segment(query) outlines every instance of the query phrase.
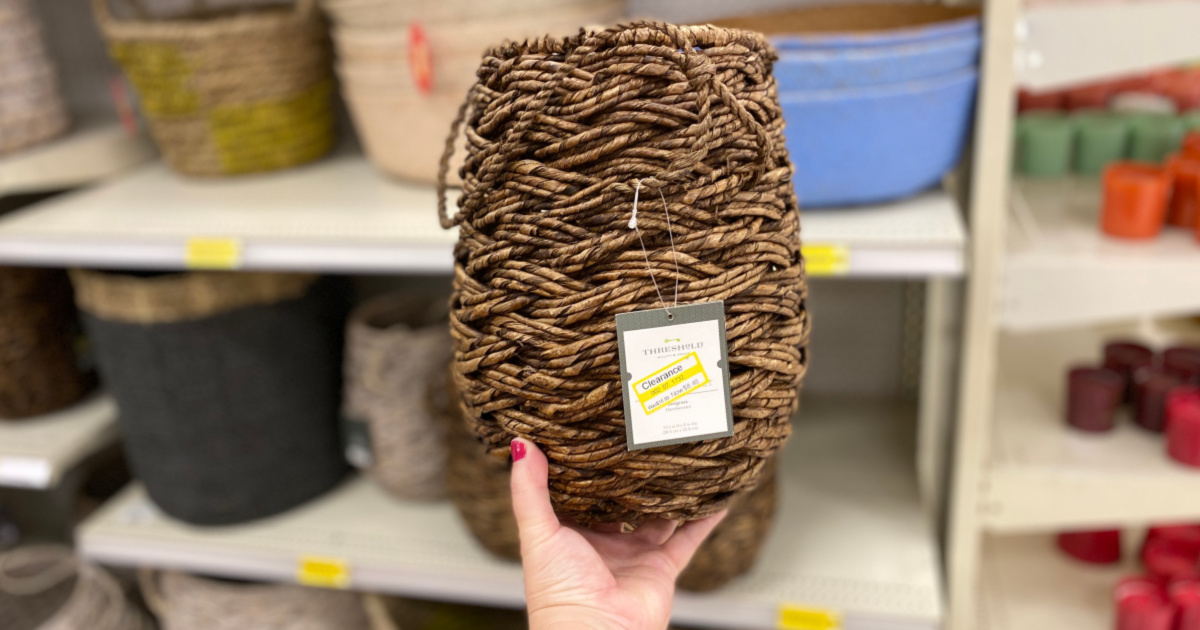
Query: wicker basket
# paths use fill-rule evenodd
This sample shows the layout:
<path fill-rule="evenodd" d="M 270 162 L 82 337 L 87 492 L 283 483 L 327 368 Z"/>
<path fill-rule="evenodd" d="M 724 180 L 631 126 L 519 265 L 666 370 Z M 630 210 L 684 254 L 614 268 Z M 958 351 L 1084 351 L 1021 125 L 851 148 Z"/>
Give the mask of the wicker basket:
<path fill-rule="evenodd" d="M 451 386 L 434 387 L 430 395 L 430 405 L 448 428 L 450 434 L 449 493 L 462 518 L 478 542 L 495 556 L 511 560 L 520 560 L 520 540 L 511 502 L 509 467 L 487 455 L 482 445 L 468 433 Z M 730 503 L 729 513 L 699 549 L 677 581 L 679 587 L 686 590 L 705 591 L 717 589 L 753 567 L 771 525 L 776 503 L 776 467 L 773 461 L 767 466 L 762 482 L 755 488 L 734 498 Z"/>
<path fill-rule="evenodd" d="M 402 294 L 388 294 L 366 302 L 352 313 L 347 329 L 344 414 L 368 422 L 374 457 L 368 474 L 394 496 L 407 499 L 438 499 L 445 496 L 445 470 L 446 454 L 444 426 L 433 417 L 426 403 L 431 377 L 441 374 L 450 356 L 450 341 L 445 322 L 445 302 L 409 298 Z"/>
<path fill-rule="evenodd" d="M 188 18 L 165 20 L 119 20 L 113 17 L 107 0 L 92 0 L 98 22 L 109 43 L 109 51 L 135 87 L 153 135 L 169 164 L 181 173 L 206 176 L 240 174 L 284 168 L 311 161 L 327 153 L 334 144 L 333 86 L 326 33 L 313 0 L 298 0 L 294 10 L 266 8 L 242 13 L 210 15 L 198 11 Z"/>
<path fill-rule="evenodd" d="M 81 563 L 68 547 L 46 545 L 22 547 L 0 554 L 0 628 L 7 630 L 151 630 L 155 627 L 141 609 L 129 602 L 120 584 L 104 570 L 94 565 Z"/>
<path fill-rule="evenodd" d="M 332 33 L 339 57 L 338 74 L 356 128 L 370 159 L 380 170 L 405 179 L 436 182 L 440 156 L 445 144 L 445 131 L 453 121 L 457 107 L 474 81 L 480 57 L 487 43 L 548 33 L 568 34 L 587 24 L 612 22 L 622 14 L 622 0 L 574 0 L 548 6 L 536 1 L 529 6 L 473 0 L 449 0 L 437 3 L 327 2 L 326 7 L 340 25 Z M 432 87 L 426 92 L 418 89 L 410 64 L 410 22 L 418 19 L 426 39 L 431 62 Z M 461 150 L 453 169 L 461 165 Z M 377 16 L 373 22 L 360 15 Z"/>
<path fill-rule="evenodd" d="M 83 369 L 75 350 L 79 332 L 67 274 L 60 270 L 29 268 L 0 267 L 0 418 L 15 419 L 45 414 L 68 406 L 83 397 L 95 384 L 94 374 Z"/>
<path fill-rule="evenodd" d="M 301 504 L 335 485 L 347 471 L 338 440 L 341 343 L 344 315 L 342 287 L 306 275 L 214 272 L 137 276 L 89 271 L 72 271 L 77 300 L 96 349 L 101 376 L 119 404 L 123 439 L 134 470 L 160 509 L 189 523 L 208 525 L 236 523 L 269 516 Z"/>
<path fill-rule="evenodd" d="M 646 518 L 696 519 L 723 509 L 734 495 L 757 486 L 768 460 L 786 442 L 805 364 L 809 323 L 805 308 L 806 286 L 798 232 L 799 219 L 772 67 L 775 53 L 761 35 L 744 31 L 638 22 L 606 31 L 500 46 L 488 52 L 464 108 L 469 147 L 458 213 L 448 218 L 441 200 L 443 226 L 459 228 L 451 318 L 456 344 L 455 375 L 469 418 L 495 458 L 508 459 L 510 439 L 521 436 L 541 445 L 552 461 L 551 487 L 557 512 L 579 523 L 620 522 L 634 525 Z M 634 451 L 627 451 L 614 315 L 670 305 L 669 289 L 677 283 L 678 305 L 724 300 L 735 434 L 728 438 Z M 640 215 L 638 231 L 629 228 L 635 192 L 640 187 L 642 200 L 664 200 L 674 220 L 666 222 L 662 202 Z"/>
<path fill-rule="evenodd" d="M 370 625 L 359 595 L 348 591 L 310 588 L 294 585 L 246 583 L 212 579 L 176 572 L 157 572 L 143 570 L 139 573 L 143 596 L 153 612 L 158 616 L 163 630 L 370 630 Z"/>
<path fill-rule="evenodd" d="M 31 0 L 0 0 L 0 154 L 9 153 L 55 137 L 67 129 L 68 123 L 66 108 L 59 92 L 56 73 L 47 51 Z"/>

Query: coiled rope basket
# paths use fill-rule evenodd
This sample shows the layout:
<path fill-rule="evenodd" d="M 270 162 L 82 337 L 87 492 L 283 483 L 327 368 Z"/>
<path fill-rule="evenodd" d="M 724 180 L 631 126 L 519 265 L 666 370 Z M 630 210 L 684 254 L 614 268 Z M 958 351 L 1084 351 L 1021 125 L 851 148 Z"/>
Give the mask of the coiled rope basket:
<path fill-rule="evenodd" d="M 459 227 L 451 319 L 455 345 L 454 374 L 470 424 L 495 458 L 507 458 L 512 437 L 535 441 L 550 458 L 550 489 L 557 512 L 580 523 L 621 522 L 634 526 L 647 518 L 696 519 L 722 510 L 734 494 L 758 485 L 768 460 L 786 441 L 806 363 L 806 286 L 798 232 L 799 218 L 782 131 L 784 124 L 771 71 L 776 54 L 761 34 L 709 26 L 683 27 L 654 22 L 637 22 L 607 30 L 503 45 L 488 50 L 443 153 L 441 190 L 458 127 L 464 125 L 468 144 L 458 213 L 447 217 L 444 197 L 438 202 L 444 227 Z M 732 437 L 628 452 L 614 318 L 616 314 L 668 306 L 677 280 L 679 305 L 724 300 L 735 432 Z M 638 187 L 643 206 L 637 231 L 628 228 Z"/>
<path fill-rule="evenodd" d="M 142 610 L 129 602 L 121 586 L 111 574 L 96 566 L 80 562 L 70 548 L 54 545 L 40 545 L 19 548 L 0 554 L 0 628 L 7 630 L 151 630 L 154 626 Z"/>

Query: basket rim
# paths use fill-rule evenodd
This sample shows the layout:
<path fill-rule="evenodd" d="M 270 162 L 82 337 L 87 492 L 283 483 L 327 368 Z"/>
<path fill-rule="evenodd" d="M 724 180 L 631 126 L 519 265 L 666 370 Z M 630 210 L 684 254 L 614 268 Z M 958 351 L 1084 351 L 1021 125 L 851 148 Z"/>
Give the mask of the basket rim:
<path fill-rule="evenodd" d="M 142 19 L 117 19 L 112 13 L 108 4 L 109 0 L 92 0 L 93 14 L 102 33 L 110 40 L 196 40 L 248 34 L 258 32 L 319 23 L 319 15 L 316 8 L 316 0 L 297 0 L 294 9 L 268 8 L 203 20 L 180 18 L 158 20 Z"/>

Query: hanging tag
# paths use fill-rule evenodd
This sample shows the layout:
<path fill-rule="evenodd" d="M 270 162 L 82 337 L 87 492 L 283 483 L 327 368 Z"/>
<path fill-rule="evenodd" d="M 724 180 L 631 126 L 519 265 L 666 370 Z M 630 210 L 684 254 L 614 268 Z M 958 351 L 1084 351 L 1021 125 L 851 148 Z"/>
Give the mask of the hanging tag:
<path fill-rule="evenodd" d="M 342 413 L 340 425 L 344 456 L 349 464 L 358 469 L 366 469 L 371 467 L 374 462 L 373 448 L 368 421 Z"/>
<path fill-rule="evenodd" d="M 633 450 L 732 436 L 733 432 L 724 308 L 723 301 L 620 314 L 616 316 L 628 449 Z"/>

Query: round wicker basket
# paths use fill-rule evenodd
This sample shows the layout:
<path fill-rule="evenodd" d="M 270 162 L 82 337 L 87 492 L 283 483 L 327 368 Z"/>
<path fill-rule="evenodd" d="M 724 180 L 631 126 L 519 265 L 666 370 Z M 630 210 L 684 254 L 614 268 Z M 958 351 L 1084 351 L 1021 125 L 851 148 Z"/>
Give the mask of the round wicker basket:
<path fill-rule="evenodd" d="M 359 595 L 348 591 L 310 588 L 294 585 L 246 583 L 212 579 L 176 572 L 157 572 L 143 569 L 139 574 L 145 600 L 160 621 L 163 630 L 365 630 L 371 627 Z"/>
<path fill-rule="evenodd" d="M 343 414 L 368 422 L 374 458 L 368 474 L 394 496 L 407 499 L 438 499 L 445 496 L 445 426 L 433 417 L 426 403 L 430 379 L 440 375 L 450 356 L 450 339 L 445 325 L 445 301 L 414 300 L 403 294 L 388 294 L 368 301 L 354 310 L 347 327 Z"/>
<path fill-rule="evenodd" d="M 9 630 L 152 630 L 154 626 L 140 608 L 129 602 L 120 584 L 109 574 L 97 566 L 81 563 L 70 549 L 62 546 L 40 545 L 19 548 L 0 554 L 0 629 Z"/>
<path fill-rule="evenodd" d="M 768 460 L 786 441 L 805 365 L 809 322 L 805 309 L 806 285 L 798 232 L 799 218 L 772 68 L 775 52 L 761 35 L 744 31 L 640 22 L 568 38 L 509 43 L 488 51 L 461 114 L 469 141 L 458 213 L 448 217 L 441 199 L 442 225 L 459 227 L 451 321 L 456 344 L 454 373 L 468 417 L 494 457 L 506 460 L 511 439 L 520 436 L 538 443 L 551 460 L 551 492 L 558 512 L 580 523 L 621 522 L 634 525 L 647 518 L 696 519 L 723 509 L 734 495 L 758 485 Z M 627 451 L 614 315 L 672 305 L 656 288 L 676 285 L 678 305 L 724 300 L 734 427 L 733 437 L 673 446 Z M 628 228 L 637 188 L 645 205 L 636 230 Z"/>
<path fill-rule="evenodd" d="M 59 92 L 56 73 L 47 51 L 31 0 L 2 0 L 0 4 L 0 155 L 22 149 L 54 137 L 66 130 L 68 123 L 66 108 Z"/>
<path fill-rule="evenodd" d="M 76 298 L 94 345 L 100 373 L 119 406 L 123 440 L 133 468 L 157 506 L 169 515 L 193 524 L 214 525 L 238 523 L 273 515 L 308 501 L 340 482 L 348 468 L 339 445 L 338 426 L 345 294 L 338 283 L 303 274 L 200 272 L 165 274 L 134 274 L 73 270 Z"/>
<path fill-rule="evenodd" d="M 519 534 L 512 508 L 509 467 L 486 454 L 484 447 L 469 434 L 450 386 L 435 386 L 430 393 L 430 405 L 449 429 L 449 493 L 462 518 L 477 541 L 493 555 L 510 560 L 520 560 Z M 762 482 L 755 488 L 738 495 L 730 502 L 729 513 L 698 550 L 677 581 L 679 588 L 694 591 L 706 591 L 718 588 L 751 569 L 756 561 L 773 519 L 777 497 L 776 467 L 773 459 L 767 466 Z"/>
<path fill-rule="evenodd" d="M 83 397 L 95 384 L 94 373 L 81 368 L 75 347 L 80 335 L 67 274 L 61 270 L 30 268 L 0 267 L 0 419 L 17 419 L 44 414 L 66 407 Z"/>
<path fill-rule="evenodd" d="M 206 176 L 239 174 L 284 168 L 316 159 L 331 150 L 334 140 L 333 86 L 326 33 L 314 0 L 298 0 L 294 10 L 273 8 L 213 15 L 197 10 L 187 17 L 152 20 L 139 8 L 140 20 L 117 20 L 112 13 L 107 0 L 93 0 L 95 14 L 113 57 L 138 92 L 143 113 L 149 120 L 151 132 L 169 164 L 181 173 Z"/>

